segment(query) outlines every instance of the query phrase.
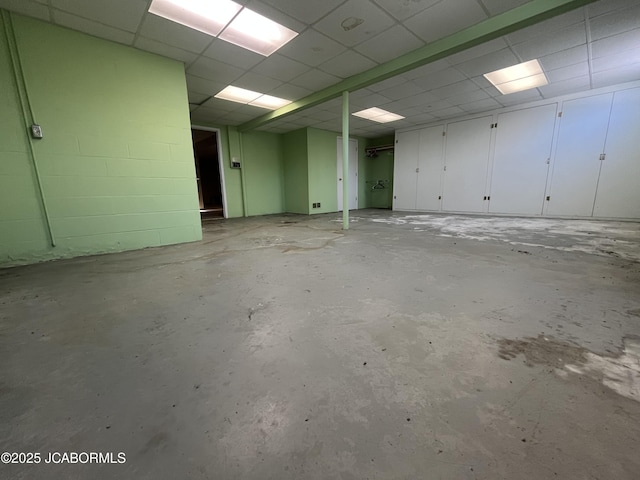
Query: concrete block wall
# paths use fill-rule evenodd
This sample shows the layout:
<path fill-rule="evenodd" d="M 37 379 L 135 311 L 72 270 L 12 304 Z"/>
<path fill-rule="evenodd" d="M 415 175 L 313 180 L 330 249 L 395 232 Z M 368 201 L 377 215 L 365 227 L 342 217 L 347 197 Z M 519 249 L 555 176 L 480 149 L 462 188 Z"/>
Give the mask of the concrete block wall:
<path fill-rule="evenodd" d="M 28 18 L 11 14 L 11 25 L 0 25 L 15 32 L 15 45 L 22 61 L 24 80 L 33 112 L 33 120 L 21 112 L 20 99 L 27 102 L 14 77 L 10 53 L 11 45 L 2 31 L 0 37 L 0 243 L 0 265 L 26 263 L 46 259 L 140 248 L 197 240 L 202 238 L 184 71 L 181 63 Z M 45 138 L 31 140 L 56 247 L 51 246 L 29 146 L 27 128 L 32 120 L 42 126 Z"/>

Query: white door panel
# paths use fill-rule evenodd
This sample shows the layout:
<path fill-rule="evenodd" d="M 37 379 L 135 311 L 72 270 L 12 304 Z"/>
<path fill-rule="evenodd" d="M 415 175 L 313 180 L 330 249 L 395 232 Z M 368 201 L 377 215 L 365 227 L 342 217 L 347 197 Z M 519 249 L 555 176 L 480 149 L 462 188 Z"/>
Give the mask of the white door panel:
<path fill-rule="evenodd" d="M 445 165 L 442 206 L 443 210 L 465 212 L 485 212 L 485 203 L 484 199 L 488 164 L 490 149 L 492 115 L 448 124 L 446 133 L 445 160 Z"/>
<path fill-rule="evenodd" d="M 439 197 L 441 192 L 441 183 L 444 163 L 443 161 L 444 125 L 439 125 L 421 130 L 419 142 L 420 146 L 419 151 L 417 186 L 416 207 L 419 210 L 440 210 L 441 201 Z"/>
<path fill-rule="evenodd" d="M 393 204 L 393 210 L 416 210 L 416 202 L 417 173 L 420 145 L 420 130 L 413 130 L 415 131 L 401 132 L 397 133 L 396 138 L 394 157 Z"/>
<path fill-rule="evenodd" d="M 605 147 L 605 156 L 602 164 L 595 202 L 594 216 L 629 218 L 640 218 L 640 88 L 618 91 L 614 95 Z"/>
<path fill-rule="evenodd" d="M 582 98 L 564 102 L 563 106 L 555 155 L 553 161 L 553 169 L 547 213 L 553 215 L 592 216 L 601 163 L 600 156 L 603 152 L 613 93 Z"/>
<path fill-rule="evenodd" d="M 491 180 L 489 212 L 494 213 L 519 214 L 542 214 L 557 108 L 557 103 L 499 114 L 497 119 L 496 142 Z"/>

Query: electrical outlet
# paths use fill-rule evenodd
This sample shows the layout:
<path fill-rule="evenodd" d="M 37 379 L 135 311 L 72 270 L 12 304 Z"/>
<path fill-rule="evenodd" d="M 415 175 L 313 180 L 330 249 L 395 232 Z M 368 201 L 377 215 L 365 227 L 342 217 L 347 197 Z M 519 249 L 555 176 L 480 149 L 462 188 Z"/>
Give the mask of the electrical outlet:
<path fill-rule="evenodd" d="M 319 201 L 317 204 L 317 208 L 321 208 L 321 204 Z"/>
<path fill-rule="evenodd" d="M 313 203 L 312 206 L 312 208 L 315 208 L 313 209 L 317 208 L 317 203 Z"/>

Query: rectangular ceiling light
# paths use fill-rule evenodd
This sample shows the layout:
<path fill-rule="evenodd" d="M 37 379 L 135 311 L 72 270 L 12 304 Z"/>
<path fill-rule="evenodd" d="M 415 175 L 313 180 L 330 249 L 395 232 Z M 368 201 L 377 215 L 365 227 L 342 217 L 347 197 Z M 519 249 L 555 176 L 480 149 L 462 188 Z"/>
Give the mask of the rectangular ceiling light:
<path fill-rule="evenodd" d="M 242 6 L 230 0 L 153 0 L 148 12 L 213 36 L 217 36 L 239 12 L 242 8 Z"/>
<path fill-rule="evenodd" d="M 245 7 L 222 33 L 219 38 L 252 51 L 266 56 L 270 55 L 294 38 L 298 33 L 267 18 Z"/>
<path fill-rule="evenodd" d="M 217 98 L 268 109 L 274 110 L 290 103 L 292 101 L 244 89 L 229 85 L 213 97 Z"/>
<path fill-rule="evenodd" d="M 386 123 L 396 121 L 405 118 L 405 117 L 398 115 L 376 107 L 367 109 L 353 113 L 353 115 L 380 123 Z"/>
<path fill-rule="evenodd" d="M 298 33 L 230 0 L 153 0 L 148 12 L 213 36 L 268 57 L 299 34 Z"/>
<path fill-rule="evenodd" d="M 548 84 L 548 81 L 537 59 L 536 59 L 485 74 L 484 77 L 490 82 L 504 95 L 534 88 Z"/>

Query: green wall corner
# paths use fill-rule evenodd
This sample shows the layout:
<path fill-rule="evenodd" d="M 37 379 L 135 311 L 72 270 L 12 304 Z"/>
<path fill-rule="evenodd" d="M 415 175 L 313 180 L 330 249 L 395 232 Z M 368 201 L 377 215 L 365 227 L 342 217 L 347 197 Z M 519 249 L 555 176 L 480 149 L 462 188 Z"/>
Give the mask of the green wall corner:
<path fill-rule="evenodd" d="M 181 63 L 2 10 L 3 22 L 0 26 L 0 103 L 0 219 L 0 265 L 18 264 L 50 259 L 141 248 L 197 240 L 202 237 L 184 70 Z M 37 165 L 56 247 L 51 246 L 33 165 Z M 18 68 L 16 83 L 10 52 L 17 52 L 7 41 L 7 34 L 17 47 L 22 63 L 23 78 Z M 32 140 L 25 133 L 32 122 L 42 125 L 44 139 Z M 33 114 L 23 114 L 19 100 L 27 101 L 27 96 L 18 89 L 24 78 Z"/>

